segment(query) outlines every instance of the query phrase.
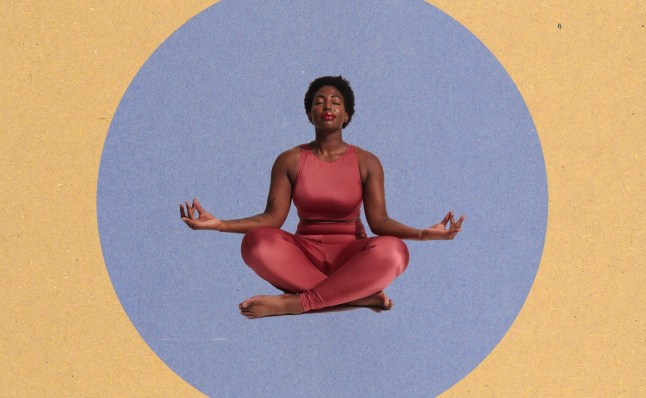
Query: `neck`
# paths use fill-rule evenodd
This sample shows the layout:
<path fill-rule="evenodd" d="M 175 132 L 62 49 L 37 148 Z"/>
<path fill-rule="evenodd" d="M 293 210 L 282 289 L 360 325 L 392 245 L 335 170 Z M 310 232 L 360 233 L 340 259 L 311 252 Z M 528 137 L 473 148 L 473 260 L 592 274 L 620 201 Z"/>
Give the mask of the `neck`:
<path fill-rule="evenodd" d="M 328 155 L 333 154 L 344 151 L 347 144 L 343 141 L 342 136 L 342 129 L 334 132 L 324 131 L 318 131 L 317 129 L 315 139 L 310 145 L 320 153 L 323 155 Z"/>

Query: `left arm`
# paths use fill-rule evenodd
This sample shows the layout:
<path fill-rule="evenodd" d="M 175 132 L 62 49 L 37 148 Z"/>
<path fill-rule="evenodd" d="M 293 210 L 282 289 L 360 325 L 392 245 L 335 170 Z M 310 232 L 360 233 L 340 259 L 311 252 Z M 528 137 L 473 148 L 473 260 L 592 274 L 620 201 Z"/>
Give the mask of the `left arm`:
<path fill-rule="evenodd" d="M 374 154 L 361 150 L 357 152 L 363 186 L 363 199 L 366 218 L 371 231 L 377 235 L 387 235 L 397 237 L 401 239 L 426 240 L 452 240 L 460 230 L 464 215 L 455 223 L 452 212 L 447 213 L 443 220 L 429 228 L 419 229 L 401 223 L 389 217 L 386 208 L 383 169 L 379 160 Z"/>

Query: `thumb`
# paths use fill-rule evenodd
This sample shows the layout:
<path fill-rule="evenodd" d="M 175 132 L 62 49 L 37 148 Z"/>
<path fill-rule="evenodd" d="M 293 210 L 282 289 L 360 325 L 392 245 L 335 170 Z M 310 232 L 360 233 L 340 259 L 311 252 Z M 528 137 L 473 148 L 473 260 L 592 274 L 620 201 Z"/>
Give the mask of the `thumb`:
<path fill-rule="evenodd" d="M 199 213 L 201 213 L 205 212 L 201 205 L 197 199 L 194 199 L 194 202 L 195 206 Z"/>

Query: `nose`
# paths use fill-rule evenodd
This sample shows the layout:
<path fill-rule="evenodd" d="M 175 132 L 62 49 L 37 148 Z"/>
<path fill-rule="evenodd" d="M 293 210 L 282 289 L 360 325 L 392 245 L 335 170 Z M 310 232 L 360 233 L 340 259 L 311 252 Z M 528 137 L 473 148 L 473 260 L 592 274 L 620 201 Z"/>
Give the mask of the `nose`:
<path fill-rule="evenodd" d="M 331 108 L 331 101 L 330 99 L 326 99 L 324 102 L 324 106 L 323 109 L 326 110 L 330 110 Z"/>

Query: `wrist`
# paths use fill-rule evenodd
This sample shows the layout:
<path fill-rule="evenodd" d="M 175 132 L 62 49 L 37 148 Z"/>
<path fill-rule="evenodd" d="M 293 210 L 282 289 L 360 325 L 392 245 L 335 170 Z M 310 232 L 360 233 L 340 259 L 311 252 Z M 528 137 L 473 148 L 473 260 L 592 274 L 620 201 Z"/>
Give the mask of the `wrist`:
<path fill-rule="evenodd" d="M 220 232 L 226 232 L 225 229 L 225 222 L 223 221 L 221 221 L 217 223 L 212 227 L 212 230 Z"/>

